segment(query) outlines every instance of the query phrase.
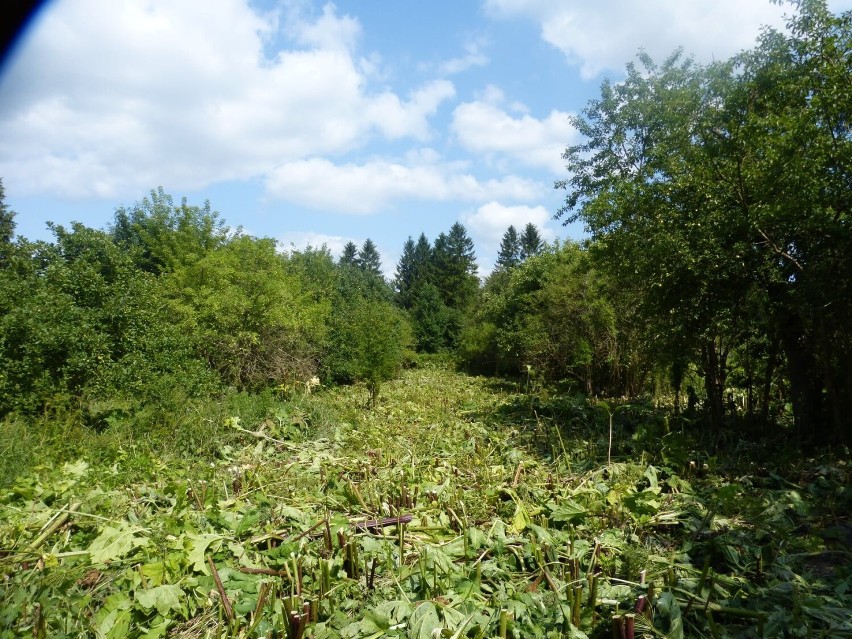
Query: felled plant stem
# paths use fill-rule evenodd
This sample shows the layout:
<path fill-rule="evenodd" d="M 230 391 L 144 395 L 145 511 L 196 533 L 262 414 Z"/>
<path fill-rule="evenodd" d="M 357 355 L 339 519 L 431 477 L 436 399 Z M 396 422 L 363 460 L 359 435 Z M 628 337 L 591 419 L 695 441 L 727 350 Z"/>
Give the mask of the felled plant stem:
<path fill-rule="evenodd" d="M 31 552 L 36 550 L 55 532 L 68 521 L 71 515 L 81 506 L 80 501 L 72 504 L 50 523 L 38 537 L 26 547 L 26 551 Z"/>
<path fill-rule="evenodd" d="M 211 556 L 209 554 L 207 558 L 217 589 L 221 598 L 225 613 L 230 623 L 232 623 L 234 618 L 233 611 L 222 582 Z"/>

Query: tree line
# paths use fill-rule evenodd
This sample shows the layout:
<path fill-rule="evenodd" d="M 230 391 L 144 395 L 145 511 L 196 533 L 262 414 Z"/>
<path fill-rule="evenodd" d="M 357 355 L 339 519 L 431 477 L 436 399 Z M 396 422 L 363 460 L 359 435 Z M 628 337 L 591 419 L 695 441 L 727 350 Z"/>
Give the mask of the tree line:
<path fill-rule="evenodd" d="M 192 206 L 158 190 L 131 208 L 119 208 L 107 229 L 53 226 L 53 242 L 30 242 L 14 235 L 14 214 L 0 201 L 0 414 L 37 414 L 72 406 L 90 418 L 183 397 L 206 397 L 226 391 L 288 390 L 317 377 L 328 383 L 365 382 L 375 402 L 381 384 L 421 353 L 447 353 L 469 371 L 514 376 L 590 396 L 666 398 L 682 418 L 744 433 L 781 422 L 803 441 L 849 443 L 852 438 L 852 328 L 852 243 L 849 214 L 852 195 L 852 15 L 832 15 L 821 0 L 801 0 L 785 31 L 764 30 L 755 47 L 728 60 L 702 66 L 677 52 L 659 65 L 642 53 L 621 83 L 603 82 L 600 95 L 572 120 L 584 139 L 564 152 L 569 176 L 555 185 L 567 191 L 559 218 L 584 221 L 590 237 L 584 242 L 545 243 L 535 225 L 505 230 L 494 272 L 480 277 L 472 240 L 459 222 L 431 241 L 423 234 L 406 240 L 393 278 L 386 282 L 375 242 L 348 243 L 336 261 L 325 247 L 283 250 L 271 239 L 253 238 L 227 226 L 210 205 Z"/>

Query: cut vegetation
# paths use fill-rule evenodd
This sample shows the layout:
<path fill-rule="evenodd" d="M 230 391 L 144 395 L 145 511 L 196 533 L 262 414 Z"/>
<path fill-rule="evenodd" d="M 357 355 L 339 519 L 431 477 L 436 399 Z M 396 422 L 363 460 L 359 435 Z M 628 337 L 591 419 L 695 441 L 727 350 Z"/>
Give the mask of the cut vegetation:
<path fill-rule="evenodd" d="M 224 415 L 209 432 L 231 442 L 212 454 L 191 457 L 107 433 L 87 435 L 91 453 L 63 463 L 35 465 L 0 493 L 1 636 L 196 637 L 632 637 L 852 637 L 848 465 L 836 459 L 789 462 L 780 450 L 765 454 L 745 445 L 726 447 L 724 456 L 706 456 L 689 430 L 667 422 L 648 405 L 625 405 L 614 411 L 612 461 L 607 464 L 609 411 L 580 400 L 545 400 L 498 381 L 467 376 L 427 364 L 388 384 L 376 410 L 364 410 L 369 394 L 364 387 L 346 387 L 268 406 L 265 416 Z"/>

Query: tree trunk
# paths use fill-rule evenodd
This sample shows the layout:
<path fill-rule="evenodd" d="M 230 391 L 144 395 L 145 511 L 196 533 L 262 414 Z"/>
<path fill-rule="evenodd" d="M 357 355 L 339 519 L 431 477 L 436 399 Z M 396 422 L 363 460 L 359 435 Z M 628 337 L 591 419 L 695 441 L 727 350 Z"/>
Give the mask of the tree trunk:
<path fill-rule="evenodd" d="M 781 345 L 787 357 L 788 371 L 795 426 L 800 439 L 816 443 L 825 440 L 825 432 L 820 432 L 819 425 L 822 414 L 822 384 L 813 347 L 804 330 L 804 324 L 798 313 L 791 311 L 777 322 Z"/>
<path fill-rule="evenodd" d="M 818 319 L 817 328 L 819 347 L 819 361 L 822 371 L 827 403 L 827 414 L 830 418 L 831 424 L 830 433 L 826 431 L 821 439 L 824 443 L 833 444 L 849 444 L 850 424 L 852 417 L 848 410 L 848 398 L 843 397 L 847 384 L 842 383 L 846 367 L 846 359 L 843 355 L 843 344 L 834 343 L 830 335 L 824 309 L 820 308 L 817 312 Z M 839 357 L 836 351 L 840 351 Z"/>
<path fill-rule="evenodd" d="M 711 423 L 714 430 L 719 431 L 724 423 L 725 414 L 723 397 L 726 374 L 726 358 L 719 352 L 715 340 L 705 340 L 701 348 L 702 364 L 704 375 L 704 383 Z"/>
<path fill-rule="evenodd" d="M 777 364 L 779 341 L 777 337 L 772 336 L 767 357 L 766 368 L 762 392 L 761 405 L 761 431 L 769 423 L 770 415 L 769 413 L 772 382 Z"/>

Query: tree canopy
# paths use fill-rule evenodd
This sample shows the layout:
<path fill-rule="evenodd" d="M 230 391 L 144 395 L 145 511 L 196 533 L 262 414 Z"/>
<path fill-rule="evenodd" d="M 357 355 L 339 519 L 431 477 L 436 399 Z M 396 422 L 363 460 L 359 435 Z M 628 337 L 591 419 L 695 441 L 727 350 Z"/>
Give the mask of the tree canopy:
<path fill-rule="evenodd" d="M 642 289 L 642 310 L 654 323 L 661 352 L 695 357 L 701 370 L 713 422 L 719 427 L 725 417 L 724 396 L 732 358 L 746 360 L 746 350 L 758 340 L 765 342 L 763 374 L 771 373 L 770 353 L 778 346 L 785 354 L 794 412 L 800 434 L 810 438 L 849 441 L 852 389 L 848 362 L 852 335 L 841 318 L 850 311 L 849 225 L 852 137 L 850 130 L 849 57 L 852 15 L 831 16 L 822 2 L 801 2 L 785 33 L 766 29 L 755 48 L 727 61 L 701 66 L 677 52 L 658 66 L 644 53 L 637 65 L 629 65 L 624 83 L 603 83 L 600 99 L 594 100 L 572 121 L 585 139 L 565 151 L 570 178 L 556 184 L 569 191 L 560 216 L 585 222 L 595 241 L 594 249 L 610 266 Z M 820 428 L 824 418 L 833 426 Z"/>

